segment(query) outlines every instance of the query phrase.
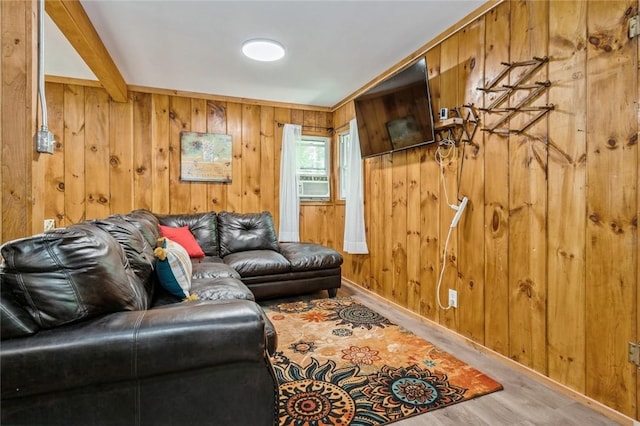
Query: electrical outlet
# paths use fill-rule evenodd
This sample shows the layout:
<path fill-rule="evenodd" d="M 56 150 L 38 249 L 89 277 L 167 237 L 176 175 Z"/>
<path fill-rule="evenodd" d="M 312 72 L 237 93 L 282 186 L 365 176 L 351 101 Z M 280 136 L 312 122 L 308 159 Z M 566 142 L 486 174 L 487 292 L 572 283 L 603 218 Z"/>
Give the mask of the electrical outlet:
<path fill-rule="evenodd" d="M 449 306 L 456 308 L 458 307 L 457 292 L 456 290 L 451 289 L 450 288 L 448 292 L 449 298 Z"/>
<path fill-rule="evenodd" d="M 55 223 L 55 219 L 45 219 L 44 222 L 44 231 L 48 231 L 54 229 L 56 225 Z"/>

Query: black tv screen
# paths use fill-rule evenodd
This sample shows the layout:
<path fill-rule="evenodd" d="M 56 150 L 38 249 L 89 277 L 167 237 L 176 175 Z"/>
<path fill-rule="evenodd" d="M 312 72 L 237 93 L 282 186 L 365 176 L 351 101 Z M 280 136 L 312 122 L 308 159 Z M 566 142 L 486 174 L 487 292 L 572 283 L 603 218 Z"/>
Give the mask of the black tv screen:
<path fill-rule="evenodd" d="M 356 98 L 354 102 L 360 142 L 361 154 L 363 158 L 379 155 L 430 143 L 435 142 L 434 127 L 434 118 L 431 105 L 426 66 L 426 60 L 423 58 L 383 80 Z"/>

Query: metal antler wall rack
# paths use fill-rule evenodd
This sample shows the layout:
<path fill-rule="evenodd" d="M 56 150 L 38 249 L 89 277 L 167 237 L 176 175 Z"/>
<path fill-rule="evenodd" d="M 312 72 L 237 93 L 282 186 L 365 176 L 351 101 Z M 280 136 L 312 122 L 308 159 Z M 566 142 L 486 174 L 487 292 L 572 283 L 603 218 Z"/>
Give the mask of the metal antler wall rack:
<path fill-rule="evenodd" d="M 537 57 L 527 61 L 502 63 L 505 67 L 486 87 L 476 89 L 488 93 L 501 93 L 490 105 L 479 110 L 490 114 L 497 113 L 503 114 L 500 118 L 490 125 L 481 130 L 506 136 L 512 133 L 518 134 L 523 132 L 554 108 L 554 104 L 538 105 L 530 105 L 533 101 L 543 94 L 552 84 L 549 80 L 526 84 L 530 77 L 549 60 L 547 56 L 541 58 Z M 504 123 L 519 112 L 538 112 L 519 129 L 501 128 Z M 528 93 L 513 106 L 500 107 L 514 92 L 527 89 Z M 529 67 L 517 79 L 513 84 L 499 84 L 509 76 L 512 70 L 521 67 Z"/>
<path fill-rule="evenodd" d="M 474 106 L 471 102 L 470 104 L 465 104 L 460 107 L 456 107 L 450 110 L 454 116 L 440 122 L 436 123 L 435 127 L 436 139 L 441 142 L 444 139 L 451 139 L 457 144 L 461 142 L 471 142 L 474 136 L 479 123 L 479 118 Z M 444 136 L 446 131 L 447 137 Z"/>

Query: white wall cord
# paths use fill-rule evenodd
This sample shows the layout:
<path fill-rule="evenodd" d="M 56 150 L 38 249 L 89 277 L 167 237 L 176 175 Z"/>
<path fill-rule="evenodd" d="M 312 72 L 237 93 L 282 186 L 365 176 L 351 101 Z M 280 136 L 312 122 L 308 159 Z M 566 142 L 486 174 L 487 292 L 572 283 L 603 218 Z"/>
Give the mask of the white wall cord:
<path fill-rule="evenodd" d="M 446 203 L 450 206 L 446 186 L 444 171 L 444 160 L 448 158 L 456 153 L 455 148 L 456 150 L 455 142 L 450 139 L 444 139 L 440 142 L 440 146 L 436 149 L 435 156 L 435 161 L 440 165 L 440 179 L 444 190 Z M 452 307 L 449 303 L 446 307 L 441 303 L 440 294 L 441 286 L 446 266 L 446 255 L 448 246 L 453 229 L 450 225 L 443 251 L 443 255 L 442 266 L 436 290 L 436 297 L 439 308 L 446 311 Z M 447 151 L 443 154 L 440 149 L 444 146 L 448 147 Z"/>

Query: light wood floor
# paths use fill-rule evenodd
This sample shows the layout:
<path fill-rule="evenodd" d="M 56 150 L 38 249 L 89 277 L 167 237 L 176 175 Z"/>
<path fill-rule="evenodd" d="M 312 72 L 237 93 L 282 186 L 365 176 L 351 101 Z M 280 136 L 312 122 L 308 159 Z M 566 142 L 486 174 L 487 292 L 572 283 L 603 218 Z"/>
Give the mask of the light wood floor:
<path fill-rule="evenodd" d="M 503 385 L 503 390 L 468 401 L 401 421 L 393 424 L 400 426 L 438 425 L 509 426 L 556 425 L 561 426 L 582 426 L 617 425 L 621 424 L 551 388 L 544 385 L 522 373 L 454 338 L 446 333 L 392 307 L 379 299 L 348 285 L 344 285 L 338 292 L 339 297 L 353 296 L 361 302 L 395 322 L 488 375 Z M 320 297 L 326 297 L 325 291 Z"/>

